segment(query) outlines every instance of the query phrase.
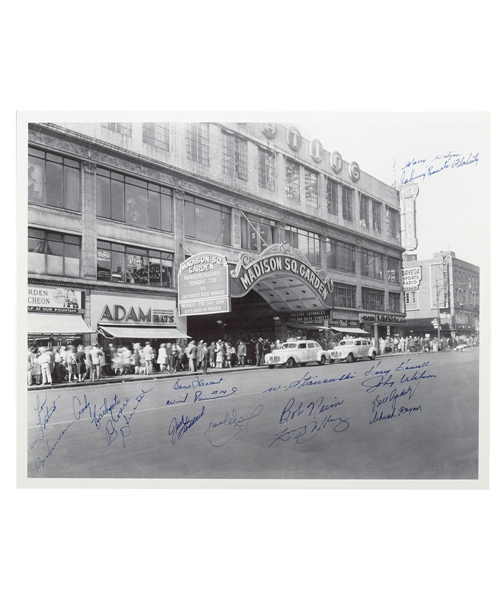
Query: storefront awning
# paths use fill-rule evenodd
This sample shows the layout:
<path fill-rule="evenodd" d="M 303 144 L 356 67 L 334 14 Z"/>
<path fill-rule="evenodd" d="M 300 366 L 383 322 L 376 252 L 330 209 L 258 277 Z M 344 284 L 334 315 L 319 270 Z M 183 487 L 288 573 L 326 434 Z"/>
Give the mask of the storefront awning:
<path fill-rule="evenodd" d="M 345 334 L 362 335 L 369 335 L 369 332 L 363 330 L 358 328 L 348 327 L 330 327 L 331 330 L 341 333 Z"/>
<path fill-rule="evenodd" d="M 86 334 L 93 333 L 92 329 L 88 326 L 80 314 L 72 314 L 46 313 L 30 312 L 28 315 L 28 334 L 45 335 L 70 334 Z"/>
<path fill-rule="evenodd" d="M 127 327 L 104 325 L 98 324 L 98 332 L 109 338 L 134 339 L 187 339 L 191 337 L 174 328 L 168 327 Z"/>
<path fill-rule="evenodd" d="M 287 323 L 287 326 L 292 328 L 301 329 L 322 330 L 327 330 L 330 328 L 323 326 L 311 324 L 299 323 L 293 322 L 295 323 Z"/>

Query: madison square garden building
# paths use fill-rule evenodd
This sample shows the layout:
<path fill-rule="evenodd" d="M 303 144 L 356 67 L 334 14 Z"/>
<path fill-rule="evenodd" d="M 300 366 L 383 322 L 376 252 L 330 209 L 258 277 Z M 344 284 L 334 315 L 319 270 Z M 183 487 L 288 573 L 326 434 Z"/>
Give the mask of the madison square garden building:
<path fill-rule="evenodd" d="M 189 336 L 197 340 L 307 337 L 321 340 L 333 335 L 366 333 L 375 337 L 403 333 L 405 319 L 401 278 L 402 257 L 399 191 L 364 173 L 356 162 L 346 163 L 338 152 L 324 149 L 319 139 L 307 141 L 296 127 L 270 123 L 33 123 L 29 125 L 28 198 L 28 330 L 30 341 L 40 346 L 113 341 L 172 340 Z"/>

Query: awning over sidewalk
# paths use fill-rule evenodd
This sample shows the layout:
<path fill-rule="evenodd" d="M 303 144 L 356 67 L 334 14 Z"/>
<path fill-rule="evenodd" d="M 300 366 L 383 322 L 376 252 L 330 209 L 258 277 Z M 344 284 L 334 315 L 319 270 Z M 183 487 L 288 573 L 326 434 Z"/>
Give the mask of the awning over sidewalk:
<path fill-rule="evenodd" d="M 342 327 L 330 327 L 330 329 L 340 333 L 346 334 L 361 335 L 369 335 L 369 332 L 366 331 L 358 328 Z"/>
<path fill-rule="evenodd" d="M 292 323 L 287 323 L 287 326 L 293 328 L 300 329 L 321 330 L 328 330 L 329 328 L 327 327 L 318 325 L 301 323 L 294 322 Z"/>
<path fill-rule="evenodd" d="M 103 334 L 106 338 L 137 339 L 187 339 L 191 337 L 174 328 L 168 327 L 124 327 L 98 324 L 98 332 Z"/>
<path fill-rule="evenodd" d="M 65 334 L 84 334 L 93 333 L 93 331 L 86 323 L 80 314 L 40 313 L 28 312 L 28 334 L 44 335 Z"/>

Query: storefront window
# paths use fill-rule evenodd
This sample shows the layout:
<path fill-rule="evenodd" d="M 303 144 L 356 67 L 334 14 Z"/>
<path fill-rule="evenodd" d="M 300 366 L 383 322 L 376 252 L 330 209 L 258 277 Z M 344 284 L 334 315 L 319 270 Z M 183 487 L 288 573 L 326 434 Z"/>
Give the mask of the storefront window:
<path fill-rule="evenodd" d="M 98 240 L 97 257 L 97 273 L 98 279 L 119 282 L 158 287 L 173 287 L 173 253 L 128 246 Z"/>
<path fill-rule="evenodd" d="M 172 190 L 156 184 L 146 182 L 136 178 L 128 177 L 98 167 L 97 172 L 97 216 L 162 231 L 172 231 Z"/>
<path fill-rule="evenodd" d="M 319 235 L 305 230 L 290 226 L 285 226 L 285 240 L 292 246 L 296 248 L 308 259 L 311 264 L 320 264 Z"/>
<path fill-rule="evenodd" d="M 401 312 L 400 307 L 401 309 L 400 300 L 400 294 L 396 293 L 389 293 L 389 308 L 390 312 L 397 312 L 397 313 Z"/>
<path fill-rule="evenodd" d="M 338 214 L 338 183 L 330 179 L 327 179 L 326 186 L 326 193 L 327 213 L 337 216 Z"/>
<path fill-rule="evenodd" d="M 355 308 L 356 306 L 356 287 L 343 284 L 335 283 L 334 288 L 334 305 L 338 307 Z"/>
<path fill-rule="evenodd" d="M 293 162 L 287 159 L 285 163 L 286 175 L 285 181 L 286 187 L 286 194 L 287 198 L 295 202 L 300 202 L 300 168 L 298 164 Z"/>
<path fill-rule="evenodd" d="M 355 273 L 355 246 L 333 239 L 328 239 L 326 242 L 326 248 L 327 268 L 335 269 L 346 272 Z"/>
<path fill-rule="evenodd" d="M 218 204 L 196 198 L 186 194 L 185 205 L 185 232 L 186 236 L 205 241 L 223 245 L 230 245 L 231 241 L 231 212 L 229 208 Z"/>
<path fill-rule="evenodd" d="M 361 256 L 361 274 L 367 277 L 378 279 L 384 279 L 383 268 L 383 256 L 375 252 L 367 250 L 363 250 Z"/>
<path fill-rule="evenodd" d="M 276 229 L 270 220 L 262 218 L 242 214 L 241 223 L 241 238 L 242 248 L 256 252 L 261 252 L 270 245 L 275 242 Z"/>
<path fill-rule="evenodd" d="M 344 220 L 353 221 L 353 189 L 343 186 L 342 187 L 342 216 Z"/>
<path fill-rule="evenodd" d="M 305 193 L 306 203 L 311 206 L 318 207 L 319 193 L 319 179 L 318 174 L 313 172 L 306 169 L 305 172 Z"/>
<path fill-rule="evenodd" d="M 259 169 L 258 167 L 259 179 L 259 186 L 270 191 L 275 191 L 275 157 L 274 153 L 265 150 L 259 147 L 258 153 Z"/>
<path fill-rule="evenodd" d="M 45 274 L 60 275 L 76 277 L 80 277 L 80 258 L 81 238 L 73 235 L 47 231 L 33 228 L 28 228 L 28 272 L 36 274 Z"/>
<path fill-rule="evenodd" d="M 80 165 L 77 161 L 33 148 L 29 148 L 28 167 L 28 201 L 33 203 L 76 211 L 81 211 L 80 188 Z"/>
<path fill-rule="evenodd" d="M 389 282 L 396 283 L 400 283 L 401 275 L 401 263 L 399 259 L 388 257 L 387 262 L 387 277 Z"/>
<path fill-rule="evenodd" d="M 365 288 L 362 288 L 362 304 L 364 310 L 379 311 L 384 311 L 384 291 Z"/>

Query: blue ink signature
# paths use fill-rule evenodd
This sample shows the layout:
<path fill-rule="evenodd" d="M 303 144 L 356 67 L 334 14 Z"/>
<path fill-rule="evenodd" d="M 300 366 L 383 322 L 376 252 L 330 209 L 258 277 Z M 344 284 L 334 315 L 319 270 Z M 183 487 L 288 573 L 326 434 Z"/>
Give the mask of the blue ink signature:
<path fill-rule="evenodd" d="M 412 398 L 418 387 L 419 383 L 417 383 L 414 388 L 411 385 L 399 392 L 397 389 L 393 389 L 389 395 L 382 395 L 378 394 L 375 398 L 372 403 L 372 412 L 376 412 L 377 408 L 384 404 L 390 404 L 395 411 L 397 401 L 399 398 L 407 396 L 410 400 Z"/>
<path fill-rule="evenodd" d="M 220 447 L 228 443 L 243 431 L 246 431 L 251 420 L 260 415 L 263 409 L 263 405 L 259 404 L 252 412 L 249 417 L 239 417 L 234 407 L 231 413 L 226 413 L 224 419 L 215 422 L 211 421 L 204 435 L 208 435 L 209 443 L 214 447 Z"/>
<path fill-rule="evenodd" d="M 184 385 L 179 381 L 181 381 L 179 377 L 173 385 L 173 390 L 184 390 L 195 389 L 199 387 L 217 385 L 218 387 L 225 378 L 221 377 L 217 380 L 213 381 L 210 380 L 206 381 L 202 378 L 196 375 L 192 382 Z"/>
<path fill-rule="evenodd" d="M 430 162 L 431 164 L 426 165 L 427 159 L 412 159 L 406 163 L 402 170 L 400 182 L 403 185 L 420 179 L 425 182 L 426 177 L 431 177 L 448 169 L 456 169 L 470 165 L 477 165 L 479 161 L 479 153 L 471 153 L 467 156 L 451 151 L 444 154 L 435 156 Z M 408 175 L 407 170 L 414 166 L 420 168 L 420 172 L 413 168 Z M 432 164 L 434 161 L 438 161 L 437 164 Z"/>
<path fill-rule="evenodd" d="M 277 441 L 287 441 L 293 436 L 297 443 L 304 443 L 315 437 L 319 432 L 325 429 L 328 425 L 335 424 L 332 430 L 336 433 L 341 433 L 349 428 L 349 424 L 348 419 L 334 417 L 328 412 L 342 405 L 344 400 L 337 400 L 337 396 L 332 400 L 325 401 L 324 395 L 314 401 L 310 401 L 307 405 L 301 401 L 300 403 L 294 398 L 290 398 L 283 409 L 279 419 L 279 424 L 287 424 L 303 415 L 307 418 L 313 418 L 308 423 L 294 429 L 290 429 L 287 427 L 276 435 L 274 440 L 269 447 L 270 447 Z"/>
<path fill-rule="evenodd" d="M 271 387 L 262 391 L 262 393 L 275 392 L 279 390 L 287 391 L 291 389 L 298 389 L 318 385 L 322 385 L 334 383 L 340 381 L 355 379 L 355 374 L 345 373 L 337 377 L 325 379 L 319 379 L 317 375 L 311 375 L 308 370 L 300 379 L 293 381 L 287 385 L 283 386 L 279 385 L 275 387 Z"/>
<path fill-rule="evenodd" d="M 405 415 L 411 414 L 414 412 L 422 411 L 421 405 L 408 408 L 404 406 L 400 406 L 396 414 L 396 407 L 393 408 L 390 413 L 384 415 L 384 411 L 380 411 L 380 415 L 376 410 L 374 417 L 369 423 L 371 424 L 385 420 L 389 420 L 400 416 L 404 414 Z"/>
<path fill-rule="evenodd" d="M 56 406 L 56 402 L 60 397 L 59 395 L 49 406 L 47 396 L 46 394 L 42 403 L 38 394 L 36 397 L 36 406 L 34 409 L 37 413 L 37 418 L 36 425 L 38 425 L 40 429 L 34 442 L 30 445 L 30 449 L 33 449 L 37 443 L 45 438 L 45 430 L 48 425 L 50 420 L 57 408 Z"/>
<path fill-rule="evenodd" d="M 130 423 L 137 410 L 147 393 L 149 393 L 153 388 L 146 390 L 141 390 L 140 394 L 135 399 L 135 404 L 131 411 L 126 415 L 125 410 L 131 401 L 129 398 L 126 398 L 123 404 L 115 415 L 112 409 L 109 412 L 110 418 L 107 420 L 105 428 L 106 434 L 106 440 L 109 447 L 117 438 L 119 433 L 121 432 L 123 449 L 126 447 L 125 439 L 131 435 L 131 428 Z M 118 433 L 116 426 L 123 417 L 124 424 L 120 428 Z"/>
<path fill-rule="evenodd" d="M 311 440 L 329 425 L 335 423 L 333 430 L 336 433 L 341 433 L 345 431 L 349 428 L 349 424 L 348 419 L 336 418 L 329 414 L 320 421 L 315 419 L 304 425 L 294 429 L 290 429 L 287 427 L 275 435 L 275 440 L 269 445 L 269 449 L 277 440 L 287 442 L 292 436 L 298 444 L 304 443 Z"/>
<path fill-rule="evenodd" d="M 47 449 L 47 453 L 44 458 L 37 457 L 35 463 L 37 473 L 44 467 L 46 462 L 53 454 L 60 441 L 66 433 L 69 428 L 75 421 L 70 422 L 60 433 L 58 437 L 54 443 L 50 446 L 48 441 L 46 440 Z"/>
<path fill-rule="evenodd" d="M 199 420 L 204 416 L 205 412 L 205 407 L 204 405 L 200 414 L 192 418 L 182 415 L 180 421 L 177 421 L 177 418 L 174 417 L 171 422 L 167 433 L 171 436 L 171 441 L 172 445 L 175 445 L 176 441 L 182 438 L 184 434 L 192 428 L 196 423 Z"/>

